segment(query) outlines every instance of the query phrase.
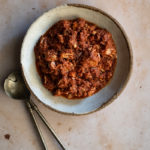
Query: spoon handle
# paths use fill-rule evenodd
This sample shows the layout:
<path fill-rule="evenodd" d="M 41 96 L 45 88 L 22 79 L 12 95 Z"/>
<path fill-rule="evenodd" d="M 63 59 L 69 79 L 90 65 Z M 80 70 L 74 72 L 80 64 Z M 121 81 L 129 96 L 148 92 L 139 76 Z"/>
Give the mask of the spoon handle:
<path fill-rule="evenodd" d="M 44 150 L 48 150 L 46 143 L 44 139 L 41 131 L 37 122 L 32 108 L 30 103 L 27 101 L 26 104 L 29 111 L 34 122 L 36 128 L 40 136 L 41 141 L 44 147 Z"/>
<path fill-rule="evenodd" d="M 29 101 L 32 107 L 37 113 L 38 115 L 46 126 L 51 133 L 59 144 L 63 150 L 66 150 L 66 148 L 65 148 L 56 134 L 54 130 L 49 124 L 48 122 L 39 110 L 35 103 L 31 100 Z"/>

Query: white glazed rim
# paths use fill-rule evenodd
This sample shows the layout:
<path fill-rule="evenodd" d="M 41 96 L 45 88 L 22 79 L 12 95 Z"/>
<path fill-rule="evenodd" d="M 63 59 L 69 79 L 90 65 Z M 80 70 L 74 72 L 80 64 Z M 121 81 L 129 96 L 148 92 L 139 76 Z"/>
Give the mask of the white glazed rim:
<path fill-rule="evenodd" d="M 121 93 L 126 86 L 128 81 L 129 81 L 129 77 L 130 79 L 133 63 L 133 57 L 132 52 L 131 45 L 127 36 L 124 30 L 121 25 L 120 25 L 118 21 L 116 21 L 113 17 L 109 15 L 105 12 L 101 10 L 94 7 L 89 6 L 81 4 L 67 4 L 65 5 L 64 5 L 54 8 L 49 11 L 51 11 L 57 8 L 57 9 L 61 7 L 67 6 L 78 7 L 89 9 L 93 11 L 96 11 L 106 16 L 110 19 L 115 23 L 122 33 L 126 41 L 128 49 L 130 56 L 130 67 L 128 73 L 128 74 L 121 89 L 120 89 L 109 99 L 108 99 L 106 103 L 105 103 L 101 106 L 95 110 L 85 113 L 80 113 L 82 114 L 77 113 L 73 113 L 61 111 L 53 108 L 49 105 L 46 104 L 36 96 L 30 87 L 27 81 L 25 76 L 24 71 L 23 65 L 21 59 L 22 61 L 22 51 L 21 51 L 21 55 L 20 59 L 23 77 L 28 88 L 33 95 L 41 102 L 53 110 L 60 113 L 74 115 L 82 115 L 91 113 L 99 110 L 103 108 L 115 100 Z M 23 45 L 27 35 L 30 31 L 31 27 L 42 17 L 43 17 L 45 13 L 42 15 L 37 19 L 32 24 L 28 30 L 24 38 L 22 46 L 21 50 L 23 48 Z"/>

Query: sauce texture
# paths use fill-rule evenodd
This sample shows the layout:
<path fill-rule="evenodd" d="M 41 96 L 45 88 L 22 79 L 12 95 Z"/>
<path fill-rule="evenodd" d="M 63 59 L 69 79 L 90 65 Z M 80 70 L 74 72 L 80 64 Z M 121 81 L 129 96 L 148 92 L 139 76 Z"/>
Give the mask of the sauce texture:
<path fill-rule="evenodd" d="M 41 36 L 34 49 L 37 69 L 42 81 L 44 87 L 50 91 L 55 95 L 59 96 L 63 96 L 70 99 L 87 97 L 92 95 L 101 89 L 109 82 L 113 75 L 117 60 L 117 53 L 115 45 L 111 34 L 106 30 L 99 27 L 94 24 L 87 21 L 81 18 L 79 18 L 72 20 L 62 20 L 53 25 L 45 34 Z"/>

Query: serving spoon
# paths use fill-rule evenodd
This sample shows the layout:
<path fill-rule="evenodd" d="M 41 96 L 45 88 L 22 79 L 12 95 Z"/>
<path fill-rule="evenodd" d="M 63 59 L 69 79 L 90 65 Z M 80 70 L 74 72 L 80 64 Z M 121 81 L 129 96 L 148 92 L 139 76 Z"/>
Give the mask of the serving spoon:
<path fill-rule="evenodd" d="M 4 86 L 5 93 L 10 97 L 14 99 L 23 100 L 24 100 L 31 115 L 31 118 L 32 116 L 36 128 L 40 136 L 41 141 L 44 147 L 44 150 L 48 150 L 47 146 L 41 131 L 36 119 L 35 114 L 34 116 L 34 111 L 35 111 L 46 126 L 48 129 L 52 134 L 63 150 L 66 150 L 62 144 L 60 140 L 56 135 L 55 131 L 53 129 L 49 124 L 45 118 L 39 110 L 35 103 L 30 99 L 30 93 L 28 89 L 26 87 L 23 79 L 21 75 L 21 73 L 17 72 L 13 72 L 5 79 Z"/>

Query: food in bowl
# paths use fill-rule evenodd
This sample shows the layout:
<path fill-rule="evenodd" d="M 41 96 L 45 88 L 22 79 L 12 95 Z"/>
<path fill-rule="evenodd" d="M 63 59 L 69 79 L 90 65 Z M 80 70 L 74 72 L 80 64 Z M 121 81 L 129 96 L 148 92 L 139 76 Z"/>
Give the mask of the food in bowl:
<path fill-rule="evenodd" d="M 41 78 L 44 87 L 51 91 L 55 95 L 59 96 L 63 96 L 70 99 L 87 97 L 92 95 L 101 89 L 109 82 L 113 75 L 117 61 L 117 53 L 115 45 L 111 34 L 106 30 L 101 28 L 96 25 L 81 18 L 78 18 L 73 20 L 62 20 L 53 25 L 45 34 L 41 36 L 34 49 L 35 53 L 36 62 L 37 70 Z"/>

